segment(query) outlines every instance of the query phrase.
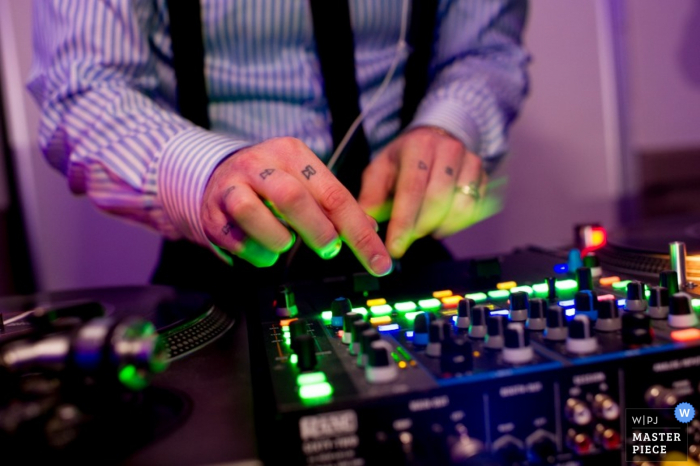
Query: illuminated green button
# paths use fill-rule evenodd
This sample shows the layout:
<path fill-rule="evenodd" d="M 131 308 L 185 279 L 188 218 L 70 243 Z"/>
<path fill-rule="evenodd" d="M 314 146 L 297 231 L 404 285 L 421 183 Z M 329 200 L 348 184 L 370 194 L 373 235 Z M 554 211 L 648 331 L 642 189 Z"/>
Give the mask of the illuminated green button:
<path fill-rule="evenodd" d="M 290 334 L 290 332 L 289 327 L 283 327 L 283 333 L 285 337 L 289 336 Z"/>
<path fill-rule="evenodd" d="M 535 293 L 540 294 L 545 294 L 549 291 L 547 283 L 537 283 L 539 284 L 534 284 L 532 287 Z"/>
<path fill-rule="evenodd" d="M 397 311 L 402 312 L 404 312 L 413 311 L 417 309 L 417 305 L 413 302 L 409 301 L 407 302 L 403 302 L 395 303 L 394 307 Z"/>
<path fill-rule="evenodd" d="M 626 280 L 624 281 L 620 281 L 612 284 L 612 288 L 618 290 L 626 290 L 627 286 L 631 281 L 630 280 Z"/>
<path fill-rule="evenodd" d="M 289 357 L 289 361 L 293 364 L 297 364 L 298 360 L 298 358 L 297 354 L 293 354 Z"/>
<path fill-rule="evenodd" d="M 370 313 L 374 316 L 380 316 L 387 315 L 391 313 L 393 309 L 391 305 L 386 304 L 382 305 L 374 306 L 370 307 Z"/>
<path fill-rule="evenodd" d="M 692 299 L 691 302 L 692 306 L 694 310 L 700 310 L 700 299 Z"/>
<path fill-rule="evenodd" d="M 509 290 L 511 293 L 518 292 L 526 292 L 530 296 L 533 292 L 533 288 L 529 286 L 525 285 L 521 286 L 518 286 L 514 287 Z"/>
<path fill-rule="evenodd" d="M 432 310 L 441 308 L 442 304 L 440 300 L 435 298 L 431 298 L 429 299 L 419 300 L 418 305 L 421 309 L 426 310 Z"/>
<path fill-rule="evenodd" d="M 326 397 L 330 396 L 333 392 L 333 388 L 330 384 L 326 382 L 319 383 L 306 385 L 301 386 L 299 390 L 299 394 L 302 399 L 309 399 Z"/>
<path fill-rule="evenodd" d="M 649 298 L 651 294 L 651 290 L 645 285 L 645 297 L 648 299 Z"/>
<path fill-rule="evenodd" d="M 301 386 L 306 385 L 317 384 L 322 383 L 327 381 L 325 373 L 321 372 L 313 372 L 311 373 L 305 373 L 297 375 L 297 384 Z"/>
<path fill-rule="evenodd" d="M 129 364 L 125 366 L 119 371 L 118 376 L 121 383 L 126 387 L 134 391 L 143 390 L 148 384 L 148 382 L 143 376 L 136 368 L 134 365 Z"/>
<path fill-rule="evenodd" d="M 322 320 L 327 323 L 328 323 L 331 321 L 332 315 L 332 311 L 330 310 L 326 310 L 328 311 L 323 311 L 321 314 Z"/>
<path fill-rule="evenodd" d="M 492 290 L 487 293 L 490 298 L 493 299 L 507 299 L 511 293 L 507 290 Z"/>
<path fill-rule="evenodd" d="M 485 293 L 479 292 L 475 293 L 465 294 L 465 299 L 469 299 L 473 300 L 478 303 L 478 302 L 482 302 L 488 299 L 488 297 Z"/>
<path fill-rule="evenodd" d="M 578 285 L 576 281 L 576 280 L 571 279 L 567 279 L 565 280 L 561 280 L 557 281 L 555 286 L 557 290 L 570 290 L 577 289 Z"/>
<path fill-rule="evenodd" d="M 358 313 L 364 316 L 366 316 L 368 312 L 366 308 L 364 307 L 357 307 L 359 308 L 354 308 L 353 307 L 352 312 Z"/>
<path fill-rule="evenodd" d="M 405 314 L 405 318 L 409 321 L 414 321 L 417 315 L 418 315 L 424 312 L 422 311 L 419 311 L 415 312 L 410 312 Z"/>

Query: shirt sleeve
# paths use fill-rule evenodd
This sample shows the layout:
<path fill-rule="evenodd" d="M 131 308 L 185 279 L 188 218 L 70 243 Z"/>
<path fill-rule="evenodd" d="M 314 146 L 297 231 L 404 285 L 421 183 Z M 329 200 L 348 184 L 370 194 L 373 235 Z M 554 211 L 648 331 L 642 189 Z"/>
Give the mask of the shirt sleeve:
<path fill-rule="evenodd" d="M 527 10 L 527 0 L 453 0 L 446 2 L 441 2 L 436 23 L 436 40 L 430 72 L 430 85 L 409 128 L 428 125 L 442 128 L 461 140 L 469 150 L 482 157 L 487 171 L 491 171 L 507 150 L 507 130 L 517 113 L 527 92 L 528 84 L 526 68 L 530 58 L 522 46 L 521 41 Z"/>
<path fill-rule="evenodd" d="M 53 0 L 35 2 L 33 31 L 34 54 L 28 87 L 41 108 L 39 143 L 48 161 L 67 176 L 70 188 L 74 193 L 87 194 L 101 210 L 144 224 L 172 239 L 184 237 L 204 245 L 210 245 L 201 226 L 200 209 L 203 192 L 212 170 L 227 156 L 248 144 L 195 126 L 155 99 L 160 89 L 154 54 L 149 45 L 149 25 L 155 16 L 153 9 L 156 2 L 121 0 Z"/>

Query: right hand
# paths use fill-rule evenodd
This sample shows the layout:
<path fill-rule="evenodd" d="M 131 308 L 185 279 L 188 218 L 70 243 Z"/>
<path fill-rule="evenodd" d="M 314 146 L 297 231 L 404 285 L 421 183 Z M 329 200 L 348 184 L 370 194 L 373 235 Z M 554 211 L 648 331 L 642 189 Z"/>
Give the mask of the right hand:
<path fill-rule="evenodd" d="M 281 222 L 280 218 L 301 236 L 302 240 L 323 259 L 330 259 L 340 251 L 342 240 L 348 245 L 365 268 L 376 277 L 388 274 L 392 268 L 391 258 L 375 230 L 376 224 L 361 208 L 349 192 L 306 145 L 294 138 L 274 138 L 238 151 L 219 164 L 209 179 L 204 192 L 201 214 L 204 230 L 210 242 L 258 267 L 267 267 L 275 263 L 280 254 L 290 249 L 294 243 L 294 234 Z"/>

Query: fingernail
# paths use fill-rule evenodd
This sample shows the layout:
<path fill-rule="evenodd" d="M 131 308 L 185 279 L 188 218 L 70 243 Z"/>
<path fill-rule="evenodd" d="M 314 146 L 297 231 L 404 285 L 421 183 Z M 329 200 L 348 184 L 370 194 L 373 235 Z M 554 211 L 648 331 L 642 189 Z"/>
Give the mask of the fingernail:
<path fill-rule="evenodd" d="M 289 231 L 291 235 L 291 239 L 289 243 L 285 246 L 281 252 L 283 253 L 289 251 L 294 245 L 296 241 L 296 235 L 293 230 L 289 230 Z"/>
<path fill-rule="evenodd" d="M 384 276 L 389 274 L 393 269 L 393 263 L 390 257 L 386 255 L 377 254 L 372 257 L 370 261 L 370 267 L 374 273 L 378 276 Z"/>
<path fill-rule="evenodd" d="M 377 232 L 379 231 L 379 226 L 377 222 L 373 217 L 368 214 L 367 213 L 367 217 L 373 225 L 374 227 L 374 231 Z"/>
<path fill-rule="evenodd" d="M 323 248 L 319 252 L 320 257 L 326 260 L 330 259 L 338 255 L 342 246 L 342 242 L 338 237 L 334 242 Z"/>

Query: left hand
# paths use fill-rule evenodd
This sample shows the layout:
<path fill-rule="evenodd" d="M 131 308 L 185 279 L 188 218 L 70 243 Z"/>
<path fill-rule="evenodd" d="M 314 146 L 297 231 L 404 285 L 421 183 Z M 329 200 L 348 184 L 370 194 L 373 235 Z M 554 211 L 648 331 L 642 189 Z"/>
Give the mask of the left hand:
<path fill-rule="evenodd" d="M 386 147 L 370 164 L 364 171 L 359 199 L 360 206 L 379 222 L 390 219 L 386 239 L 387 248 L 393 258 L 401 258 L 413 241 L 430 234 L 438 238 L 443 238 L 459 231 L 476 222 L 479 217 L 479 200 L 485 195 L 487 180 L 480 158 L 465 148 L 461 142 L 441 129 L 433 127 L 418 127 L 400 136 Z"/>

